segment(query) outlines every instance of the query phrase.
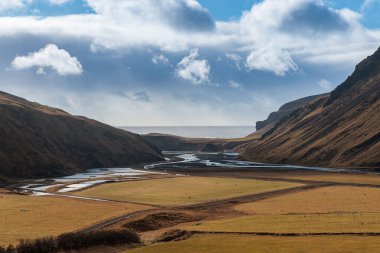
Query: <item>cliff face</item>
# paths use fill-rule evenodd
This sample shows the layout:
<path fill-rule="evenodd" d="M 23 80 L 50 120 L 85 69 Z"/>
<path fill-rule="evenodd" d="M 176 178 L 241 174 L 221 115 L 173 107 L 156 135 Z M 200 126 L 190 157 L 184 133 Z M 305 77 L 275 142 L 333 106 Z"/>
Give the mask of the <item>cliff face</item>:
<path fill-rule="evenodd" d="M 258 131 L 272 124 L 272 126 L 278 122 L 283 118 L 288 116 L 293 112 L 296 110 L 305 106 L 312 101 L 318 98 L 329 95 L 327 94 L 321 94 L 323 95 L 319 95 L 311 96 L 303 98 L 287 103 L 282 106 L 281 106 L 279 110 L 275 112 L 272 112 L 266 120 L 256 122 L 256 130 Z"/>
<path fill-rule="evenodd" d="M 6 93 L 0 92 L 0 176 L 13 178 L 44 177 L 66 175 L 92 168 L 122 166 L 145 162 L 162 160 L 160 152 L 152 145 L 146 142 L 139 136 L 101 123 L 87 118 L 73 116 L 59 109 L 43 106 Z"/>
<path fill-rule="evenodd" d="M 305 106 L 298 109 L 280 121 L 260 139 L 240 147 L 239 150 L 243 158 L 256 161 L 296 164 L 319 166 L 380 168 L 380 48 L 375 54 L 369 57 L 356 66 L 354 73 L 328 96 L 323 96 L 312 101 Z"/>

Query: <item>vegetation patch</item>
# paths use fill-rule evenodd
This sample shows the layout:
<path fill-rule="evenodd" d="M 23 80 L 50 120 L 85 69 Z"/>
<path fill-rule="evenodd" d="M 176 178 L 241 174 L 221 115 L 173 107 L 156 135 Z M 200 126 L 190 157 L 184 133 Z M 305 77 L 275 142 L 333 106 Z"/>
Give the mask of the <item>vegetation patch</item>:
<path fill-rule="evenodd" d="M 176 230 L 171 230 L 166 232 L 160 236 L 156 239 L 156 242 L 165 242 L 176 241 L 180 241 L 188 239 L 194 235 L 194 232 L 192 232 L 184 230 L 178 230 L 174 229 Z"/>
<path fill-rule="evenodd" d="M 94 246 L 105 245 L 132 244 L 136 244 L 141 243 L 140 239 L 137 233 L 129 230 L 106 230 L 87 233 L 69 233 L 61 235 L 55 238 L 53 237 L 49 237 L 33 240 L 21 240 L 19 244 L 15 247 L 11 245 L 6 248 L 0 247 L 0 253 L 53 253 L 65 250 L 77 250 Z"/>
<path fill-rule="evenodd" d="M 145 217 L 141 219 L 129 222 L 123 225 L 125 227 L 131 229 L 138 232 L 144 232 L 156 230 L 163 228 L 170 227 L 182 223 L 199 220 L 199 218 L 195 217 L 182 213 L 153 213 L 155 214 L 150 214 Z"/>

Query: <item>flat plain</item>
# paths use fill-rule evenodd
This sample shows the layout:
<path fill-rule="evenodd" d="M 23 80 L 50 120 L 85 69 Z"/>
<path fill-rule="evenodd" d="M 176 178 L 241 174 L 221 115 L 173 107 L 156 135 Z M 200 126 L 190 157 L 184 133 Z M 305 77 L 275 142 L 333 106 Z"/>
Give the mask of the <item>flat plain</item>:
<path fill-rule="evenodd" d="M 18 195 L 0 191 L 0 245 L 16 244 L 21 239 L 34 239 L 46 236 L 54 236 L 64 233 L 78 230 L 107 219 L 147 208 L 148 207 L 131 204 L 104 202 L 97 202 L 88 200 L 72 199 L 60 197 L 35 196 Z"/>
<path fill-rule="evenodd" d="M 276 197 L 256 202 L 238 205 L 234 208 L 237 210 L 249 214 L 268 214 L 321 213 L 342 213 L 346 212 L 350 213 L 355 212 L 355 213 L 364 212 L 380 213 L 380 188 L 356 187 L 331 186 L 329 187 L 324 187 Z"/>
<path fill-rule="evenodd" d="M 344 253 L 378 253 L 380 246 L 380 240 L 376 237 L 346 236 L 322 236 L 282 237 L 260 236 L 238 235 L 203 235 L 196 236 L 184 241 L 164 243 L 155 244 L 145 247 L 123 252 L 138 253 L 154 253 L 158 252 L 173 253 L 179 252 L 184 253 L 244 253 L 248 252 L 253 253 L 307 253 L 335 253 L 339 252 Z"/>
<path fill-rule="evenodd" d="M 230 198 L 240 196 L 260 193 L 300 186 L 303 184 L 296 183 L 275 181 L 267 181 L 248 179 L 225 178 L 207 177 L 199 177 L 187 176 L 181 177 L 159 179 L 124 182 L 120 183 L 104 184 L 75 193 L 75 195 L 121 201 L 125 202 L 142 203 L 160 205 L 185 205 Z"/>
<path fill-rule="evenodd" d="M 277 234 L 288 233 L 300 234 L 317 233 L 380 233 L 380 213 L 355 213 L 349 214 L 309 214 L 287 215 L 252 215 L 220 220 L 213 220 L 202 223 L 198 222 L 196 225 L 184 227 L 184 229 L 192 231 L 221 232 L 261 233 L 279 233 Z"/>

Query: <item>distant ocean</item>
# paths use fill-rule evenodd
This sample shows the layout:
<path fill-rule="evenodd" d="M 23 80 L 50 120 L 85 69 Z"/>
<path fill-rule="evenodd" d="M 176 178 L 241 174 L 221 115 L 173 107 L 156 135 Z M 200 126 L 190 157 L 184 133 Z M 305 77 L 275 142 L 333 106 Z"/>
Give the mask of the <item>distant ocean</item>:
<path fill-rule="evenodd" d="M 158 133 L 175 135 L 192 138 L 235 138 L 244 137 L 254 132 L 255 128 L 252 126 L 175 126 L 165 127 L 161 126 L 153 127 L 155 126 L 130 127 L 119 127 L 121 128 L 134 133 L 141 134 Z"/>

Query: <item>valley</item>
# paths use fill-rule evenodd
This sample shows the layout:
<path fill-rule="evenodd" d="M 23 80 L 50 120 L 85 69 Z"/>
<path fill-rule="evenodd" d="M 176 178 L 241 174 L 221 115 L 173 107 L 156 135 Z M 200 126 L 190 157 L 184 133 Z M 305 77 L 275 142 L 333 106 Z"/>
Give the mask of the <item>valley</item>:
<path fill-rule="evenodd" d="M 204 244 L 213 245 L 214 252 L 229 252 L 231 246 L 238 252 L 264 252 L 276 249 L 280 252 L 305 252 L 308 247 L 314 247 L 315 252 L 319 252 L 335 242 L 334 246 L 337 251 L 354 240 L 353 248 L 367 245 L 365 252 L 376 252 L 380 233 L 380 206 L 377 200 L 380 193 L 380 175 L 369 171 L 361 171 L 326 168 L 310 168 L 299 166 L 264 164 L 254 163 L 238 159 L 236 154 L 173 152 L 165 152 L 166 162 L 156 164 L 132 166 L 133 174 L 111 175 L 107 173 L 91 178 L 73 176 L 66 182 L 41 181 L 54 185 L 50 187 L 39 186 L 40 191 L 26 190 L 18 184 L 8 186 L 8 190 L 2 190 L 0 200 L 1 204 L 8 207 L 2 214 L 0 225 L 1 244 L 16 243 L 18 239 L 33 239 L 75 231 L 97 231 L 127 228 L 138 232 L 145 247 L 126 252 L 175 252 L 180 248 L 186 251 L 189 246 L 195 252 L 204 252 Z M 101 180 L 106 181 L 65 192 L 60 191 L 70 185 Z M 124 247 L 94 247 L 101 252 L 123 252 Z M 37 222 L 39 233 L 33 233 Z M 12 230 L 6 229 L 12 223 Z"/>

